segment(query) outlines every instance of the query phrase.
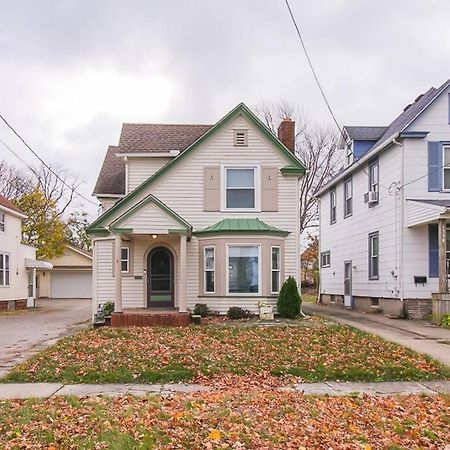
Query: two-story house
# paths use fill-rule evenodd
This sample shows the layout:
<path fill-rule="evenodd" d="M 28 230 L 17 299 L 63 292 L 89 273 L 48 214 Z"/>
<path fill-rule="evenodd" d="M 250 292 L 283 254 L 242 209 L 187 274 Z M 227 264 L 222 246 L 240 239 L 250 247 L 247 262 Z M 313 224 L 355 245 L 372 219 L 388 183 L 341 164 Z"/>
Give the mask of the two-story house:
<path fill-rule="evenodd" d="M 50 263 L 36 260 L 36 252 L 35 248 L 22 243 L 22 219 L 27 218 L 22 212 L 4 196 L 0 194 L 0 310 L 24 309 L 28 306 L 33 306 L 37 295 L 36 288 L 37 272 L 42 269 L 49 270 L 53 267 Z"/>
<path fill-rule="evenodd" d="M 449 234 L 447 222 L 450 218 L 450 79 L 438 88 L 431 88 L 406 106 L 401 114 L 386 127 L 349 126 L 343 128 L 342 146 L 345 159 L 344 168 L 318 194 L 320 201 L 320 297 L 322 302 L 341 305 L 367 311 L 376 309 L 388 314 L 419 318 L 431 314 L 433 297 L 434 312 L 441 314 L 448 306 L 448 265 L 450 258 Z"/>
<path fill-rule="evenodd" d="M 205 303 L 213 310 L 224 313 L 233 305 L 256 311 L 260 301 L 274 303 L 285 277 L 292 276 L 299 280 L 299 181 L 305 169 L 294 153 L 295 123 L 288 119 L 281 123 L 277 138 L 244 104 L 240 104 L 214 125 L 124 124 L 118 146 L 109 147 L 94 190 L 104 213 L 90 225 L 88 231 L 93 238 L 93 312 L 107 301 L 115 301 L 114 325 L 125 324 L 125 314 L 133 324 L 132 314 L 141 313 L 155 311 L 155 307 L 164 307 L 184 315 L 198 303 Z"/>

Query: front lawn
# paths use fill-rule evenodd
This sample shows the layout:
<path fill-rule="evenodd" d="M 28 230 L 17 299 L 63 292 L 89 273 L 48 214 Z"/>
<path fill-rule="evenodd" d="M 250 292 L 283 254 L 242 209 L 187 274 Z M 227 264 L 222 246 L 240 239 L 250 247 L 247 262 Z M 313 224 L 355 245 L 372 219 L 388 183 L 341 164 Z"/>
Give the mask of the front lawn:
<path fill-rule="evenodd" d="M 46 400 L 28 400 L 0 401 L 0 449 L 18 448 L 73 449 L 85 448 L 126 450 L 131 449 L 173 449 L 178 448 L 201 449 L 331 449 L 410 449 L 414 448 L 441 449 L 450 441 L 450 402 L 447 396 L 359 397 L 315 397 L 294 393 L 268 391 L 247 393 L 211 393 L 186 396 L 180 395 L 169 398 L 156 397 L 138 398 L 134 397 L 104 398 L 100 397 L 77 399 L 70 397 L 57 397 Z"/>
<path fill-rule="evenodd" d="M 437 362 L 397 345 L 385 341 L 375 336 L 317 318 L 300 322 L 301 326 L 228 326 L 214 325 L 179 328 L 130 328 L 120 329 L 106 328 L 83 331 L 76 335 L 65 338 L 13 370 L 3 381 L 14 382 L 58 381 L 66 383 L 114 383 L 125 382 L 146 383 L 182 381 L 206 382 L 215 385 L 234 377 L 246 377 L 250 380 L 283 384 L 288 380 L 313 382 L 323 380 L 377 381 L 394 380 L 423 380 L 449 377 L 449 370 Z"/>

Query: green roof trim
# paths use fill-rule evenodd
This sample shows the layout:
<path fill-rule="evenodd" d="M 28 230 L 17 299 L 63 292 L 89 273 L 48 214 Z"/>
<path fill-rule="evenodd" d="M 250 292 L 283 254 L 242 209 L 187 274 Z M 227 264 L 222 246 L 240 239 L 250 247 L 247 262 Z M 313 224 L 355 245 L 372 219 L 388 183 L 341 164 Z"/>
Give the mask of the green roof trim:
<path fill-rule="evenodd" d="M 224 219 L 202 230 L 196 231 L 192 234 L 197 235 L 222 234 L 262 234 L 286 236 L 290 233 L 267 224 L 258 218 L 251 218 L 247 219 L 241 218 L 233 218 L 231 219 Z"/>
<path fill-rule="evenodd" d="M 280 169 L 280 170 L 283 176 L 301 176 L 305 174 L 305 170 L 302 166 L 302 168 L 295 166 L 286 166 Z"/>
<path fill-rule="evenodd" d="M 240 114 L 241 114 L 253 124 L 274 146 L 278 150 L 282 153 L 291 164 L 289 167 L 296 167 L 304 173 L 305 169 L 303 164 L 261 121 L 244 103 L 240 103 L 185 150 L 166 164 L 131 192 L 116 203 L 108 210 L 98 218 L 87 228 L 87 232 L 91 234 L 92 230 L 103 227 L 109 218 L 122 208 L 127 205 L 143 191 L 150 186 L 168 172 L 171 168 L 176 166 L 188 156 L 193 151 L 197 148 L 207 139 L 218 131 L 231 119 Z"/>

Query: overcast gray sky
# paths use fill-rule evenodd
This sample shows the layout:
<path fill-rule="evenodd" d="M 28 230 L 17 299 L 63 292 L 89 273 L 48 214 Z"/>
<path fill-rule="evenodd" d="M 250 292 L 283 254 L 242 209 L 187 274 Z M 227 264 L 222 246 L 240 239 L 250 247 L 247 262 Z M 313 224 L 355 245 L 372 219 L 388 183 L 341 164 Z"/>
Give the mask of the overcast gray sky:
<path fill-rule="evenodd" d="M 288 101 L 309 112 L 309 117 L 327 123 L 330 119 L 302 53 L 283 0 L 174 0 L 170 1 L 140 0 L 18 0 L 14 1 L 0 0 L 2 23 L 0 29 L 0 110 L 48 163 L 60 163 L 85 181 L 80 190 L 90 196 L 108 144 L 117 144 L 122 122 L 161 122 L 214 123 L 241 100 L 251 107 L 262 102 Z M 431 86 L 437 86 L 450 77 L 450 49 L 450 0 L 291 0 L 292 7 L 327 95 L 341 124 L 384 125 L 400 113 L 404 106 Z M 2 124 L 0 137 L 29 162 L 36 162 Z M 21 164 L 0 145 L 0 158 Z"/>

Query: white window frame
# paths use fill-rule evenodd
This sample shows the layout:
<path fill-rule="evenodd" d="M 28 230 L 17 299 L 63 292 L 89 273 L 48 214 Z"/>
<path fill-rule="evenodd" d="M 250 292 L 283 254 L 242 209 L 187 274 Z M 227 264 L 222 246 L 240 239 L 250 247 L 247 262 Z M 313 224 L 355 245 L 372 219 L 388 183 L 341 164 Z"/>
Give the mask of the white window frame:
<path fill-rule="evenodd" d="M 329 250 L 327 251 L 325 251 L 321 252 L 320 259 L 320 267 L 322 268 L 326 268 L 331 266 L 331 255 Z M 324 257 L 327 257 L 328 261 L 328 262 L 324 264 Z"/>
<path fill-rule="evenodd" d="M 346 154 L 346 165 L 349 166 L 353 163 L 353 142 L 351 143 L 347 143 L 346 146 L 347 151 Z"/>
<path fill-rule="evenodd" d="M 206 245 L 208 246 L 204 246 L 203 251 L 203 277 L 204 282 L 203 289 L 204 294 L 215 294 L 216 292 L 216 249 L 215 245 Z M 213 268 L 209 270 L 206 266 L 206 250 L 210 249 L 214 250 L 213 251 Z M 207 280 L 206 273 L 208 272 L 213 272 L 214 274 L 214 287 L 213 291 L 207 291 Z"/>
<path fill-rule="evenodd" d="M 3 272 L 3 279 L 5 282 L 6 278 L 6 273 L 8 273 L 9 274 L 8 279 L 8 285 L 4 282 L 0 284 L 0 288 L 9 288 L 11 284 L 11 258 L 10 253 L 6 252 L 0 252 L 0 258 L 3 259 L 3 269 L 0 269 L 1 272 Z M 6 269 L 6 258 L 8 258 L 8 269 Z"/>
<path fill-rule="evenodd" d="M 450 152 L 450 145 L 443 145 L 442 148 L 442 160 L 443 158 L 442 165 L 443 165 L 442 170 L 442 190 L 446 192 L 449 192 L 450 190 L 450 186 L 446 188 L 445 185 L 445 170 L 450 171 L 450 165 L 446 166 L 445 163 L 445 154 L 446 150 Z"/>
<path fill-rule="evenodd" d="M 277 246 L 271 246 L 270 258 L 271 264 L 271 277 L 270 281 L 271 285 L 271 293 L 273 294 L 277 294 L 280 292 L 281 286 L 281 246 L 275 245 Z M 278 269 L 274 269 L 273 267 L 273 263 L 272 256 L 273 249 L 277 249 L 278 251 Z M 278 289 L 276 292 L 273 288 L 273 275 L 274 271 L 278 273 Z"/>
<path fill-rule="evenodd" d="M 221 212 L 261 212 L 261 194 L 260 165 L 236 164 L 231 165 L 221 165 Z M 254 181 L 255 203 L 255 208 L 227 208 L 226 203 L 227 181 L 227 169 L 254 169 Z"/>
<path fill-rule="evenodd" d="M 369 280 L 378 280 L 379 278 L 380 266 L 379 260 L 380 262 L 379 254 L 380 256 L 379 236 L 379 232 L 373 232 L 369 234 L 369 265 L 368 270 Z M 375 237 L 377 240 L 378 247 L 378 251 L 374 256 L 373 249 L 374 245 L 373 244 Z M 375 275 L 373 274 L 373 270 L 374 266 L 373 261 L 375 258 L 377 261 L 377 274 Z"/>
<path fill-rule="evenodd" d="M 227 243 L 226 246 L 226 295 L 236 297 L 249 297 L 260 296 L 262 288 L 261 283 L 262 279 L 261 274 L 261 243 Z M 258 247 L 258 292 L 252 293 L 229 293 L 229 247 Z"/>
<path fill-rule="evenodd" d="M 6 214 L 4 212 L 0 211 L 0 232 L 5 232 L 6 228 Z"/>
<path fill-rule="evenodd" d="M 333 224 L 337 222 L 337 191 L 335 187 L 330 190 L 330 224 Z M 334 211 L 334 220 L 333 217 L 333 209 Z M 334 204 L 333 202 L 334 199 Z"/>
<path fill-rule="evenodd" d="M 129 273 L 130 271 L 130 248 L 127 246 L 122 246 L 121 249 L 121 253 L 120 257 L 121 263 L 121 273 Z M 123 259 L 122 256 L 122 251 L 125 250 L 125 248 L 127 252 L 127 256 L 126 259 Z M 127 270 L 122 270 L 122 263 L 125 262 L 127 263 Z"/>
<path fill-rule="evenodd" d="M 379 164 L 378 160 L 375 161 L 369 164 L 369 191 L 372 191 L 379 192 Z M 375 180 L 373 174 L 373 170 L 376 166 L 376 178 Z"/>
<path fill-rule="evenodd" d="M 345 180 L 343 185 L 344 189 L 344 219 L 353 215 L 353 183 L 352 178 L 348 178 L 350 179 Z M 350 194 L 347 198 L 347 186 L 350 186 L 349 191 L 350 189 Z M 350 201 L 350 210 L 348 210 L 347 202 Z"/>

